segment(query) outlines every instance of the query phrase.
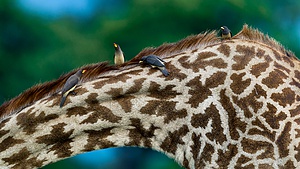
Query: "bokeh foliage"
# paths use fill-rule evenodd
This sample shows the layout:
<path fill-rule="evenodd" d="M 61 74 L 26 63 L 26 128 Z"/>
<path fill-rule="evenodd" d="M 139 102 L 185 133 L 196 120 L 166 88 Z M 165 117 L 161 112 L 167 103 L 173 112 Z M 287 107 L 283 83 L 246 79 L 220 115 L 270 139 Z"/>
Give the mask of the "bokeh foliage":
<path fill-rule="evenodd" d="M 0 103 L 8 100 L 35 84 L 55 79 L 64 73 L 83 65 L 108 60 L 112 63 L 113 51 L 112 42 L 120 44 L 127 60 L 133 57 L 141 50 L 146 47 L 159 45 L 166 42 L 175 42 L 191 34 L 196 34 L 207 30 L 218 29 L 223 25 L 227 25 L 235 35 L 241 29 L 243 24 L 247 23 L 274 38 L 293 51 L 296 55 L 300 57 L 299 41 L 300 1 L 288 0 L 283 1 L 261 0 L 177 0 L 122 0 L 111 0 L 104 6 L 98 6 L 99 10 L 90 18 L 77 18 L 73 16 L 65 16 L 58 19 L 45 19 L 26 12 L 19 8 L 14 0 L 0 0 L 0 80 L 1 84 L 0 93 Z"/>

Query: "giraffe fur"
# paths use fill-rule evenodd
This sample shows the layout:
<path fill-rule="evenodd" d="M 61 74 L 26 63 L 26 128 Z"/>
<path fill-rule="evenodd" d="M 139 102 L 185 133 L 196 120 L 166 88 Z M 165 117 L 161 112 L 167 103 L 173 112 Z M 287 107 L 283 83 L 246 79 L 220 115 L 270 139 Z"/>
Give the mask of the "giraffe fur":
<path fill-rule="evenodd" d="M 300 63 L 293 53 L 287 50 L 273 39 L 256 30 L 245 25 L 241 31 L 230 40 L 222 41 L 217 37 L 216 31 L 206 32 L 188 37 L 176 43 L 164 44 L 156 48 L 148 48 L 142 51 L 130 61 L 124 63 L 121 67 L 111 66 L 106 63 L 87 65 L 72 71 L 54 81 L 48 82 L 34 86 L 10 101 L 3 104 L 0 108 L 1 115 L 0 126 L 0 168 L 37 168 L 82 153 L 111 147 L 134 146 L 151 148 L 164 153 L 184 167 L 189 169 L 208 168 L 296 168 L 300 167 Z M 80 69 L 85 69 L 86 73 L 82 77 L 82 85 L 75 89 L 77 95 L 68 97 L 63 108 L 59 108 L 60 95 L 58 93 L 67 77 Z M 146 69 L 138 64 L 140 57 L 151 54 L 157 55 L 163 58 L 168 69 L 172 73 L 166 77 L 154 69 Z"/>

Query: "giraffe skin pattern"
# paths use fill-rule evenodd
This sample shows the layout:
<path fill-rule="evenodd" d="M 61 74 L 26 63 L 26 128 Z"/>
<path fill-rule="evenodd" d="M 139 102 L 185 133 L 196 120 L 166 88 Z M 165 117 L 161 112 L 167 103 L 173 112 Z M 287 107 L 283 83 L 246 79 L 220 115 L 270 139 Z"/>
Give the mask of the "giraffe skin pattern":
<path fill-rule="evenodd" d="M 156 48 L 148 48 L 142 51 L 130 61 L 115 67 L 102 63 L 81 67 L 87 71 L 82 77 L 81 85 L 75 89 L 76 95 L 68 95 L 64 107 L 59 107 L 60 97 L 58 93 L 63 85 L 63 80 L 76 71 L 76 69 L 55 81 L 35 86 L 0 107 L 1 116 L 0 123 L 0 168 L 38 168 L 78 154 L 95 150 L 113 147 L 134 146 L 150 148 L 164 153 L 187 169 L 214 168 L 300 168 L 300 63 L 293 53 L 283 48 L 278 42 L 256 30 L 245 25 L 241 31 L 230 39 L 222 40 L 218 37 L 216 31 L 212 31 L 190 36 L 176 43 L 166 44 Z M 164 59 L 166 67 L 170 74 L 167 78 L 157 69 L 137 64 L 142 55 L 155 54 Z"/>

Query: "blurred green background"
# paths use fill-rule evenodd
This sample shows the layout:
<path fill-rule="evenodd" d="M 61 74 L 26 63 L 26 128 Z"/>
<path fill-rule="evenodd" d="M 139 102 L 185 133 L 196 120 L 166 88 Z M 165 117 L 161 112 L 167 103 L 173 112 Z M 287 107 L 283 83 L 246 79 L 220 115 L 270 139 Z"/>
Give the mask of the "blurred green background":
<path fill-rule="evenodd" d="M 288 0 L 282 1 L 260 0 L 160 0 L 76 0 L 0 0 L 0 81 L 1 85 L 0 92 L 0 102 L 2 103 L 16 96 L 23 91 L 35 84 L 55 79 L 67 72 L 82 65 L 104 61 L 109 61 L 113 64 L 113 42 L 119 43 L 125 55 L 125 59 L 129 60 L 145 47 L 158 46 L 165 42 L 175 42 L 189 35 L 198 33 L 208 30 L 218 29 L 224 25 L 228 26 L 234 34 L 240 31 L 244 22 L 258 29 L 272 37 L 294 52 L 296 56 L 300 56 L 299 42 L 300 34 L 300 1 Z M 177 164 L 162 154 L 148 149 L 132 148 L 113 148 L 84 154 L 46 166 L 44 169 L 59 168 L 69 169 L 78 168 L 104 169 L 109 168 L 121 169 L 180 168 Z"/>

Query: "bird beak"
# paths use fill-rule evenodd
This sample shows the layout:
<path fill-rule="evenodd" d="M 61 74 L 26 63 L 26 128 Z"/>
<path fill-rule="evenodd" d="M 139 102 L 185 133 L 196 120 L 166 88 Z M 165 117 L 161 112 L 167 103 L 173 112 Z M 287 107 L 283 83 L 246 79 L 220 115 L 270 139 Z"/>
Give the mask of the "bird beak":
<path fill-rule="evenodd" d="M 82 70 L 82 73 L 85 73 L 86 71 L 87 70 Z"/>
<path fill-rule="evenodd" d="M 117 48 L 119 46 L 115 43 L 113 43 L 114 47 Z"/>
<path fill-rule="evenodd" d="M 222 30 L 224 30 L 224 27 L 221 27 Z"/>

